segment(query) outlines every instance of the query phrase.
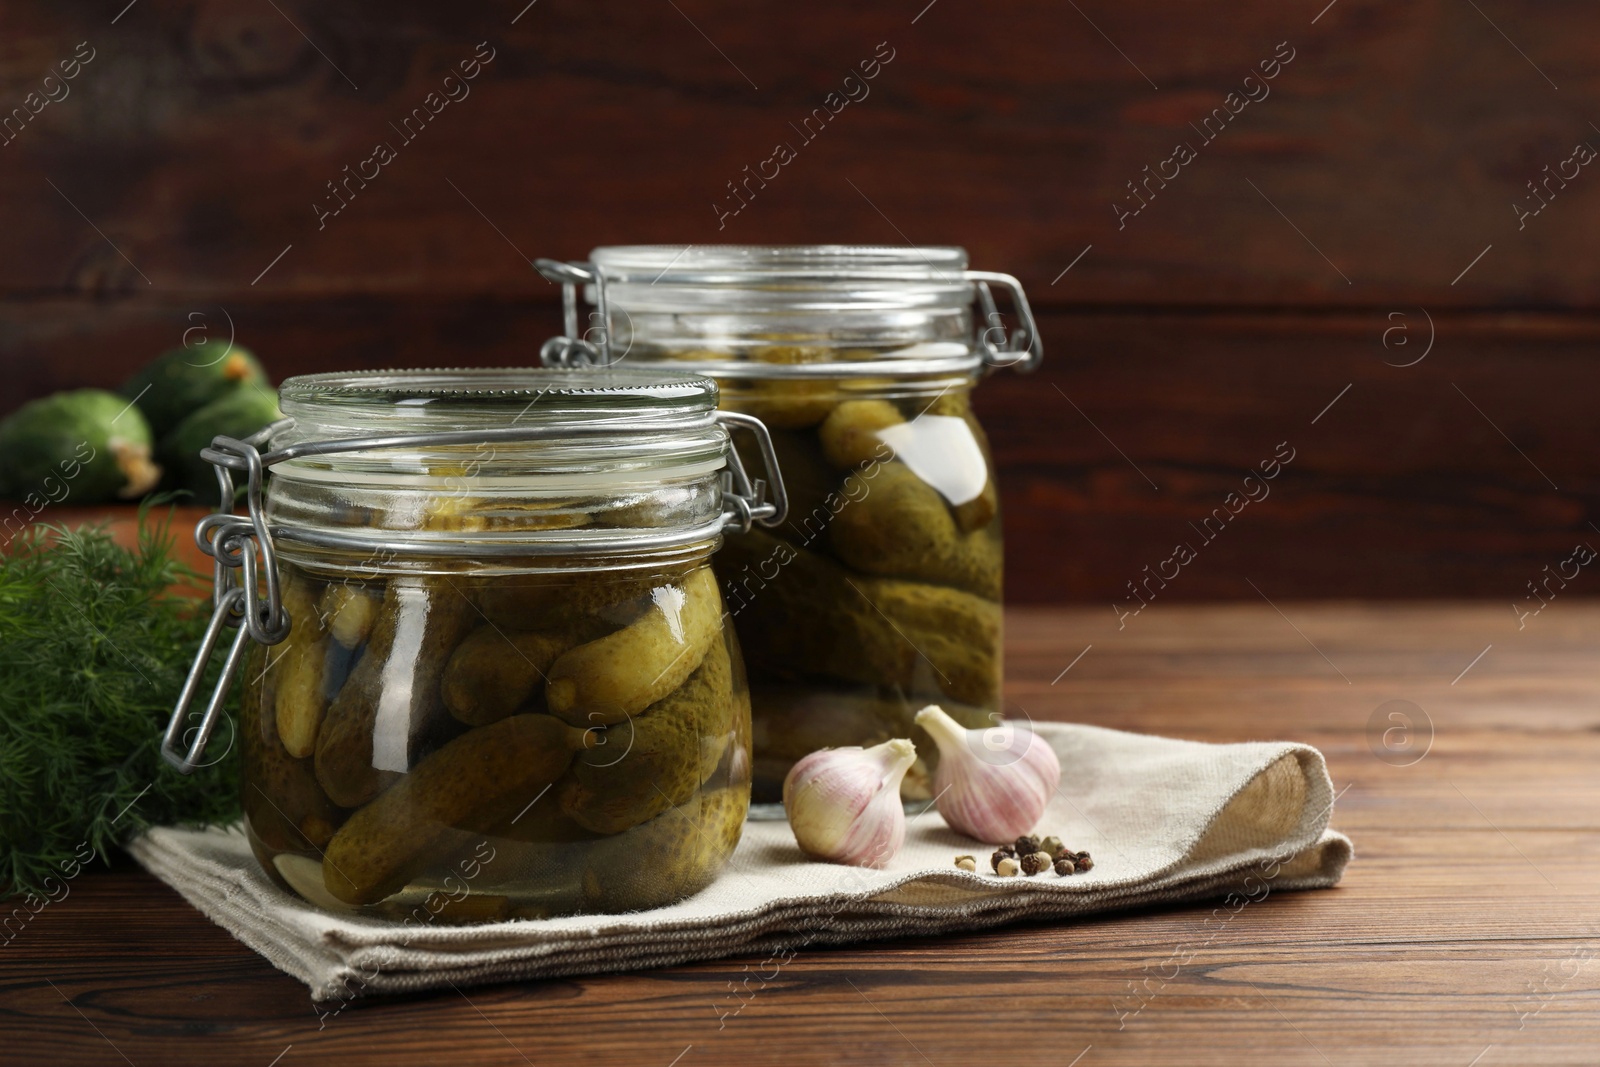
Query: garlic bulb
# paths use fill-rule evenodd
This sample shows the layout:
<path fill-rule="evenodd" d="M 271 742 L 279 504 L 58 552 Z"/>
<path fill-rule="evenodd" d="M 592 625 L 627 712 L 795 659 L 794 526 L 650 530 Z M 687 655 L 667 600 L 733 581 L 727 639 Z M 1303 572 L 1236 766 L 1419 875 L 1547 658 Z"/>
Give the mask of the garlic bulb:
<path fill-rule="evenodd" d="M 783 799 L 789 823 L 802 850 L 817 859 L 859 866 L 882 867 L 902 848 L 905 834 L 905 818 L 899 791 L 902 779 L 917 757 L 911 740 L 894 739 L 871 748 L 851 747 L 818 750 L 798 761 L 789 772 L 783 785 Z"/>
<path fill-rule="evenodd" d="M 1042 815 L 1052 792 L 1058 787 L 1061 775 L 1060 763 L 1051 746 L 1028 729 L 1009 724 L 974 730 L 967 730 L 935 704 L 918 711 L 914 721 L 932 737 L 941 754 L 933 781 L 938 810 L 952 829 L 983 842 L 1007 842 L 1030 831 Z"/>

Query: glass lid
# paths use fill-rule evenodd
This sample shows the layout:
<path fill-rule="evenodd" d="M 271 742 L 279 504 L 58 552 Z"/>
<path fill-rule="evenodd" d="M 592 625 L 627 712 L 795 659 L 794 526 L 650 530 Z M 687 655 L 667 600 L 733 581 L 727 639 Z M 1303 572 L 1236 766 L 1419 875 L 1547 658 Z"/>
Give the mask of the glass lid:
<path fill-rule="evenodd" d="M 580 370 L 561 368 L 442 368 L 324 373 L 288 378 L 279 389 L 280 408 L 298 424 L 273 438 L 277 446 L 304 439 L 310 431 L 339 435 L 341 431 L 366 432 L 403 425 L 413 432 L 450 428 L 466 430 L 504 425 L 635 420 L 646 416 L 663 429 L 706 424 L 717 405 L 717 385 L 706 376 L 662 368 L 613 366 Z"/>
<path fill-rule="evenodd" d="M 674 282 L 751 282 L 751 276 L 824 279 L 869 277 L 913 281 L 946 282 L 967 287 L 962 275 L 968 264 L 964 248 L 945 246 L 798 245 L 632 245 L 594 248 L 590 259 L 611 281 L 655 283 L 665 275 Z"/>
<path fill-rule="evenodd" d="M 274 471 L 277 480 L 357 479 L 399 485 L 413 480 L 422 488 L 435 473 L 467 466 L 476 480 L 566 477 L 580 479 L 602 473 L 634 472 L 644 478 L 661 477 L 669 468 L 721 468 L 727 448 L 727 433 L 717 421 L 718 386 L 706 375 L 654 366 L 614 366 L 601 368 L 472 368 L 339 372 L 289 378 L 280 386 L 280 407 L 288 420 L 272 429 L 270 448 L 288 453 Z"/>

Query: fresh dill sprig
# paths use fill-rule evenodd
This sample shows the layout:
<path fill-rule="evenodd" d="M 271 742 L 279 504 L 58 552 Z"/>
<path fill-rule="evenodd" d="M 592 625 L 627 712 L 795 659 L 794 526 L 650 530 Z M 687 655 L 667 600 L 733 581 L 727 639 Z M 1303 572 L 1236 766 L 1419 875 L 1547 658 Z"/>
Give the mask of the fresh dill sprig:
<path fill-rule="evenodd" d="M 0 897 L 38 890 L 89 849 L 105 860 L 112 846 L 157 823 L 226 823 L 238 817 L 238 759 L 231 751 L 236 705 L 212 739 L 207 761 L 229 752 L 214 764 L 185 777 L 163 763 L 159 751 L 162 734 L 206 625 L 210 602 L 171 592 L 175 583 L 192 583 L 196 575 L 173 556 L 170 520 L 153 524 L 142 508 L 137 549 L 117 545 L 105 529 L 36 526 L 14 540 L 0 560 Z"/>

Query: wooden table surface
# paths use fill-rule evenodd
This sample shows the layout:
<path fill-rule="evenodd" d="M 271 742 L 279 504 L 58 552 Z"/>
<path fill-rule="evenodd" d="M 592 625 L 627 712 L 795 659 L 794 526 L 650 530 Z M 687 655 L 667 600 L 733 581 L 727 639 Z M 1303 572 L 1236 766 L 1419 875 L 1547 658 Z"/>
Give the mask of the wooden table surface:
<path fill-rule="evenodd" d="M 731 986 L 761 961 L 739 958 L 634 974 L 497 986 L 360 1005 L 320 1024 L 303 987 L 202 919 L 162 885 L 130 866 L 81 876 L 67 899 L 44 910 L 0 954 L 0 1064 L 526 1064 L 667 1065 L 1031 1063 L 1057 1065 L 1204 1063 L 1476 1065 L 1597 1063 L 1600 1055 L 1600 607 L 1571 598 L 1519 622 L 1506 603 L 1399 605 L 1278 603 L 1197 608 L 1155 604 L 1119 631 L 1109 608 L 1013 611 L 1008 622 L 1009 702 L 1037 719 L 1064 719 L 1206 740 L 1299 739 L 1321 747 L 1341 795 L 1333 824 L 1353 837 L 1358 855 L 1334 891 L 1272 894 L 1219 927 L 1208 906 L 1120 914 L 1083 922 L 802 952 L 723 1026 Z M 1396 709 L 1411 715 L 1417 734 L 1386 733 Z M 1179 945 L 1205 943 L 1181 968 L 1166 962 Z"/>

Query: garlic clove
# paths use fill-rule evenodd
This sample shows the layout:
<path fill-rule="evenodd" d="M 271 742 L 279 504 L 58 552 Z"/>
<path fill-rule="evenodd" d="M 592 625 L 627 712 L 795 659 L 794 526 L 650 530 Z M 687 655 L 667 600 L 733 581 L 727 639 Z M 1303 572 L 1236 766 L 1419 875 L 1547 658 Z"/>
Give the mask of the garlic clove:
<path fill-rule="evenodd" d="M 783 799 L 790 826 L 801 849 L 814 858 L 858 866 L 883 867 L 897 854 L 904 842 L 906 823 L 899 791 L 902 778 L 916 760 L 915 746 L 907 739 L 894 739 L 870 748 L 850 747 L 818 750 L 794 764 L 784 782 Z"/>
<path fill-rule="evenodd" d="M 937 808 L 952 829 L 984 842 L 1006 841 L 1027 833 L 1040 819 L 1051 795 L 1059 786 L 1061 771 L 1059 761 L 1050 745 L 1027 728 L 1010 723 L 968 731 L 935 704 L 918 711 L 914 721 L 928 733 L 939 749 L 940 758 L 934 781 Z"/>

